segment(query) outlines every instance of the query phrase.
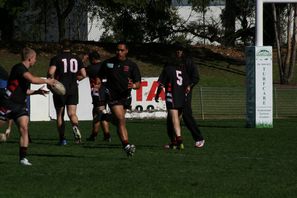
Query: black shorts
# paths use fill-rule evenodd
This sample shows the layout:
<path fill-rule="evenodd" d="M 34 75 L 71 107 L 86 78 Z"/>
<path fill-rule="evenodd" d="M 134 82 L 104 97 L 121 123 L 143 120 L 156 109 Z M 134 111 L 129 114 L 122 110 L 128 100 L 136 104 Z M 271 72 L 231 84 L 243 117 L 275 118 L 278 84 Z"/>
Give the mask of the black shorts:
<path fill-rule="evenodd" d="M 124 109 L 131 109 L 131 104 L 132 100 L 131 96 L 127 96 L 129 97 L 119 98 L 121 99 L 116 99 L 108 101 L 108 104 L 111 109 L 113 107 L 111 106 L 119 105 L 123 105 Z"/>
<path fill-rule="evenodd" d="M 5 99 L 1 98 L 0 111 L 0 120 L 7 121 L 5 120 L 12 119 L 16 121 L 19 117 L 24 116 L 29 116 L 29 114 L 27 106 L 24 104 L 13 103 L 12 101 Z"/>
<path fill-rule="evenodd" d="M 67 95 L 67 94 L 63 96 L 54 94 L 53 96 L 53 100 L 55 108 L 60 108 L 65 106 L 66 105 L 77 105 L 79 100 L 78 99 L 78 92 L 75 92 L 77 93 L 71 95 Z"/>

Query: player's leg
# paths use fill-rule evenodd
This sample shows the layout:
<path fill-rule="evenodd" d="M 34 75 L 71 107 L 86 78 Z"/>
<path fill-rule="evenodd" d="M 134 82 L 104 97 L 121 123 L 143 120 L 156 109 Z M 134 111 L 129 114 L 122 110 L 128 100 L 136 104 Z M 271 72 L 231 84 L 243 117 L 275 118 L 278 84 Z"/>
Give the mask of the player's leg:
<path fill-rule="evenodd" d="M 112 113 L 113 113 L 116 120 L 116 122 L 118 133 L 119 136 L 124 147 L 127 143 L 128 145 L 128 134 L 126 126 L 126 122 L 125 115 L 126 111 L 123 106 L 124 105 L 115 105 L 111 107 Z"/>
<path fill-rule="evenodd" d="M 59 136 L 59 140 L 58 144 L 62 145 L 66 145 L 67 143 L 65 135 L 65 123 L 64 119 L 65 109 L 65 104 L 66 98 L 67 97 L 54 94 L 53 96 L 53 100 L 56 112 L 56 123 L 57 129 Z"/>
<path fill-rule="evenodd" d="M 12 119 L 8 119 L 7 124 L 7 128 L 5 132 L 6 136 L 9 137 L 11 132 L 13 121 Z"/>
<path fill-rule="evenodd" d="M 184 148 L 182 141 L 181 131 L 180 118 L 181 111 L 177 109 L 169 109 L 168 112 L 170 115 L 172 119 L 173 126 L 176 138 L 177 148 L 182 149 Z"/>
<path fill-rule="evenodd" d="M 104 136 L 103 140 L 109 142 L 111 142 L 111 137 L 109 129 L 109 122 L 107 120 L 103 120 L 101 121 L 101 125 L 104 135 Z"/>
<path fill-rule="evenodd" d="M 104 104 L 99 107 L 99 108 L 101 115 L 100 117 L 101 127 L 102 128 L 104 137 L 103 140 L 104 141 L 110 142 L 111 141 L 111 137 L 109 127 L 110 114 L 106 111 L 106 104 Z"/>
<path fill-rule="evenodd" d="M 170 114 L 171 113 L 167 113 L 166 122 L 167 135 L 168 135 L 170 142 L 170 143 L 164 145 L 164 148 L 167 149 L 176 149 L 176 138 L 174 130 L 172 120 L 172 118 Z"/>
<path fill-rule="evenodd" d="M 23 165 L 32 165 L 27 159 L 26 157 L 29 144 L 29 135 L 28 130 L 29 120 L 29 116 L 25 115 L 21 116 L 16 119 L 16 123 L 20 134 L 19 147 L 19 155 L 20 163 Z"/>
<path fill-rule="evenodd" d="M 67 105 L 67 113 L 71 122 L 73 130 L 73 132 L 75 140 L 76 143 L 80 143 L 81 141 L 81 134 L 78 127 L 78 118 L 76 113 L 77 109 L 77 105 Z"/>
<path fill-rule="evenodd" d="M 192 98 L 192 94 L 191 93 L 187 95 L 187 99 L 185 105 L 183 109 L 183 112 L 182 117 L 185 124 L 189 131 L 190 131 L 193 138 L 195 142 L 195 147 L 197 143 L 201 144 L 202 141 L 204 145 L 204 139 L 198 126 L 193 116 L 192 111 L 192 107 L 191 102 Z"/>
<path fill-rule="evenodd" d="M 100 116 L 99 107 L 93 106 L 92 112 L 93 118 L 92 125 L 92 129 L 91 133 L 87 139 L 85 140 L 90 141 L 95 141 L 96 138 L 99 132 L 101 115 Z"/>
<path fill-rule="evenodd" d="M 116 104 L 118 105 L 113 105 L 111 108 L 111 110 L 116 120 L 117 131 L 122 143 L 124 149 L 128 156 L 133 156 L 133 155 L 135 151 L 135 146 L 131 144 L 129 144 L 128 137 L 128 132 L 126 126 L 126 121 L 125 116 L 126 110 L 123 105 L 120 105 Z"/>
<path fill-rule="evenodd" d="M 65 107 L 60 107 L 56 108 L 56 120 L 57 118 L 56 122 L 57 128 L 59 135 L 59 142 L 61 145 L 65 145 L 67 144 L 65 134 L 65 124 L 64 117 L 65 111 Z"/>

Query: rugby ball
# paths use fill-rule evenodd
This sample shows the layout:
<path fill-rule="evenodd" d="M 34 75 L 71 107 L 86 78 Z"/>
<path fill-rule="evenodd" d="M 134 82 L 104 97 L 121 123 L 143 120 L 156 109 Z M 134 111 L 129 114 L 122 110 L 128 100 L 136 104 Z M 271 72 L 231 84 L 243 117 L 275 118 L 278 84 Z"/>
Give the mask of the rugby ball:
<path fill-rule="evenodd" d="M 7 138 L 6 134 L 4 133 L 0 133 L 0 144 L 2 142 L 6 142 Z"/>
<path fill-rule="evenodd" d="M 66 90 L 64 86 L 61 82 L 57 81 L 54 83 L 55 84 L 51 86 L 51 91 L 55 94 L 60 95 L 64 95 L 66 94 Z"/>

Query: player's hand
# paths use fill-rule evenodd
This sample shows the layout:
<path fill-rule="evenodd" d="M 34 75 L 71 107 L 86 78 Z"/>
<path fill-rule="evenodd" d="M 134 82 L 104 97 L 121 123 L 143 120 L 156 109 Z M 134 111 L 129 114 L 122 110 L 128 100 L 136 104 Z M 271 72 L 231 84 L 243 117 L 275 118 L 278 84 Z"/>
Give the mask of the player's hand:
<path fill-rule="evenodd" d="M 56 83 L 56 80 L 52 78 L 47 78 L 46 80 L 46 84 L 52 86 Z"/>
<path fill-rule="evenodd" d="M 185 91 L 186 96 L 189 92 L 190 94 L 191 88 L 191 86 L 187 86 L 186 90 Z"/>
<path fill-rule="evenodd" d="M 49 93 L 49 91 L 44 89 L 45 86 L 43 86 L 37 90 L 35 90 L 34 94 L 39 94 L 44 96 Z"/>
<path fill-rule="evenodd" d="M 132 80 L 130 79 L 128 79 L 128 89 L 133 89 L 134 88 L 134 84 Z"/>

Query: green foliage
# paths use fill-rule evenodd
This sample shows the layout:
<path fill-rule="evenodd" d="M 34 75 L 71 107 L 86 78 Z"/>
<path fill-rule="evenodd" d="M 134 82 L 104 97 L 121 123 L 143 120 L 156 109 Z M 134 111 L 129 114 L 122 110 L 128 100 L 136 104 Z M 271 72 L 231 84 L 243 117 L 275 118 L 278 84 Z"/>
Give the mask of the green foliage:
<path fill-rule="evenodd" d="M 113 1 L 101 1 L 96 5 L 100 8 L 97 10 L 95 10 L 103 20 L 103 25 L 105 29 L 104 36 L 103 40 L 108 40 L 111 36 L 117 40 L 123 40 L 137 42 L 151 42 L 153 41 L 166 42 L 170 36 L 173 32 L 172 27 L 176 25 L 178 20 L 178 17 L 175 9 L 170 6 L 172 2 L 168 1 L 123 1 L 115 0 Z"/>
<path fill-rule="evenodd" d="M 9 14 L 13 16 L 14 17 L 16 17 L 19 13 L 27 8 L 29 4 L 29 2 L 25 1 L 14 0 L 12 1 L 4 0 L 0 0 L 0 8 L 3 8 L 7 10 Z"/>
<path fill-rule="evenodd" d="M 0 0 L 0 8 L 3 8 L 7 0 Z"/>

